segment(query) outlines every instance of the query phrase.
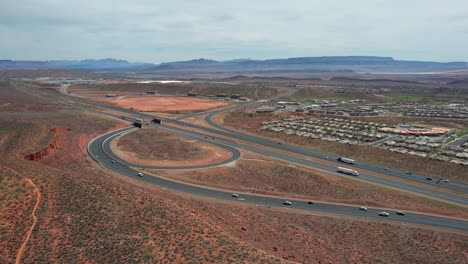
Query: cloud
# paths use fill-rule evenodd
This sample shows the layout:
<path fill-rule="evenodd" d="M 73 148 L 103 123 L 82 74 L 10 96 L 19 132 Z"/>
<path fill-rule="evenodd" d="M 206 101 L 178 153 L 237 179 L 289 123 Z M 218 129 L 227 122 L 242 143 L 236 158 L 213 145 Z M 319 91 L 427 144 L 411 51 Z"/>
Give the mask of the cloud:
<path fill-rule="evenodd" d="M 468 2 L 459 0 L 435 1 L 370 0 L 352 1 L 304 1 L 300 0 L 282 1 L 249 0 L 225 1 L 204 0 L 198 1 L 145 1 L 115 0 L 90 1 L 26 0 L 21 1 L 3 0 L 0 12 L 0 33 L 3 37 L 0 43 L 0 58 L 25 59 L 75 59 L 113 57 L 139 61 L 159 62 L 204 57 L 218 59 L 227 59 L 243 57 L 260 58 L 271 58 L 301 56 L 343 55 L 370 55 L 393 56 L 397 58 L 446 61 L 455 60 L 468 60 Z"/>

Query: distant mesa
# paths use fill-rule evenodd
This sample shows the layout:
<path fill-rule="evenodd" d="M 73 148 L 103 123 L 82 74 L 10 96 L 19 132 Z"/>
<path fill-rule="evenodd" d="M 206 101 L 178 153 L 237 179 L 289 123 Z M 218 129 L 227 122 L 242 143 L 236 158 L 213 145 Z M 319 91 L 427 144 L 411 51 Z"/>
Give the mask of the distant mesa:
<path fill-rule="evenodd" d="M 444 70 L 451 71 L 468 70 L 468 62 L 441 62 L 419 61 L 411 61 L 397 60 L 391 57 L 367 56 L 324 56 L 322 57 L 298 57 L 282 59 L 252 60 L 254 59 L 239 59 L 220 61 L 202 58 L 185 61 L 166 62 L 158 64 L 146 63 L 134 63 L 124 60 L 109 58 L 94 60 L 96 59 L 89 59 L 78 61 L 57 60 L 55 61 L 24 61 L 0 60 L 0 69 L 56 69 L 60 68 L 67 69 L 102 70 L 153 71 L 169 71 L 181 69 L 204 69 L 211 68 L 219 70 L 240 72 L 264 70 L 269 71 L 295 71 L 320 72 L 324 71 L 341 72 L 352 72 L 358 70 L 375 70 L 386 71 L 415 69 L 419 71 Z"/>

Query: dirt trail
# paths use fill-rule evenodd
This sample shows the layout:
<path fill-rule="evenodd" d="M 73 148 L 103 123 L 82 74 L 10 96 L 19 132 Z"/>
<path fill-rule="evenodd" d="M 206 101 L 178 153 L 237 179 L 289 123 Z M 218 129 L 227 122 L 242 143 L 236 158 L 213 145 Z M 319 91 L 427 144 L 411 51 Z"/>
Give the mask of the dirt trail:
<path fill-rule="evenodd" d="M 33 222 L 29 230 L 26 235 L 26 237 L 23 243 L 19 249 L 15 260 L 15 264 L 17 264 L 21 263 L 21 259 L 23 255 L 27 245 L 29 241 L 33 231 L 37 223 L 38 219 L 37 215 L 36 214 L 37 209 L 39 206 L 41 198 L 41 192 L 40 192 L 38 187 L 36 186 L 32 180 L 27 177 L 22 175 L 13 169 L 12 169 L 5 166 L 4 167 L 11 171 L 15 174 L 25 179 L 30 185 L 34 187 L 35 191 L 37 194 L 37 198 L 31 214 L 32 218 L 33 218 Z"/>

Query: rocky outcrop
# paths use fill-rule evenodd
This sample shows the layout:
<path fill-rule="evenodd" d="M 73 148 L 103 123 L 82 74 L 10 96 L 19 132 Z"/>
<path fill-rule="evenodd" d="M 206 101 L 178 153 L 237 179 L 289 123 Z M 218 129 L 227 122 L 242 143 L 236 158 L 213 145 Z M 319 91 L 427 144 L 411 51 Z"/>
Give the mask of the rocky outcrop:
<path fill-rule="evenodd" d="M 33 161 L 38 161 L 48 156 L 53 154 L 60 149 L 61 136 L 60 132 L 57 128 L 53 128 L 49 130 L 54 133 L 54 138 L 52 142 L 45 148 L 35 153 L 26 155 L 24 157 L 25 159 Z"/>

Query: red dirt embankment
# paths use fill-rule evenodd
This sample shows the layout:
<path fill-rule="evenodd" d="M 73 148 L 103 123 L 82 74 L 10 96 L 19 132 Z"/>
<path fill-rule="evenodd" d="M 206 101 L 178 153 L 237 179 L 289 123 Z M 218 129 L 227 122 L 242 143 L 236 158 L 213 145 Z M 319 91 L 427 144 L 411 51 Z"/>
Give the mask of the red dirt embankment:
<path fill-rule="evenodd" d="M 45 148 L 35 153 L 26 155 L 24 157 L 25 159 L 33 161 L 38 161 L 42 159 L 47 156 L 51 155 L 58 151 L 60 149 L 61 135 L 60 131 L 56 128 L 53 128 L 49 130 L 54 133 L 54 137 L 52 143 L 51 143 Z"/>

